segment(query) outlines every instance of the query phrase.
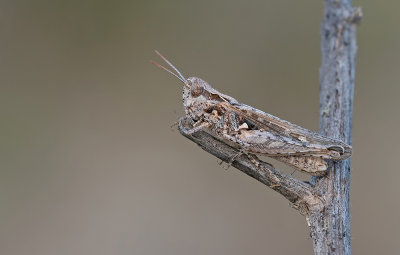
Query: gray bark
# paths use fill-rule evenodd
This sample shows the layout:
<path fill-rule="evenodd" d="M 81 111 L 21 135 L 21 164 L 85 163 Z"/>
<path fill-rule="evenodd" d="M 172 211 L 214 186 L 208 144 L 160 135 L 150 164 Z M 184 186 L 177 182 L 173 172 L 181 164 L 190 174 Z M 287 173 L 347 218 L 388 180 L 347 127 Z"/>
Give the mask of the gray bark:
<path fill-rule="evenodd" d="M 319 128 L 320 134 L 330 137 L 339 139 L 351 145 L 352 110 L 355 67 L 356 41 L 355 25 L 361 19 L 361 10 L 352 8 L 350 0 L 325 0 L 324 16 L 321 26 L 321 40 L 322 62 L 320 70 L 320 117 Z M 313 241 L 315 254 L 351 254 L 350 233 L 349 191 L 350 185 L 350 159 L 342 161 L 330 162 L 328 174 L 325 178 L 312 178 L 315 192 L 319 193 L 325 200 L 324 210 L 312 210 L 307 217 Z"/>
<path fill-rule="evenodd" d="M 313 241 L 314 254 L 351 254 L 350 237 L 349 189 L 350 181 L 350 159 L 342 161 L 330 161 L 326 176 L 312 178 L 308 183 L 284 174 L 267 163 L 250 158 L 245 155 L 241 155 L 231 165 L 281 194 L 291 202 L 292 206 L 305 216 L 310 229 L 310 233 Z M 352 108 L 355 66 L 356 40 L 355 35 L 355 24 L 361 19 L 361 10 L 352 8 L 350 0 L 325 0 L 324 18 L 321 27 L 321 40 L 322 62 L 320 73 L 320 121 L 319 130 L 322 135 L 342 140 L 351 145 Z M 190 120 L 184 119 L 178 124 L 181 134 L 193 141 L 206 151 L 224 161 L 228 162 L 240 152 L 205 132 L 199 131 L 192 135 L 187 135 L 182 131 L 191 129 Z"/>

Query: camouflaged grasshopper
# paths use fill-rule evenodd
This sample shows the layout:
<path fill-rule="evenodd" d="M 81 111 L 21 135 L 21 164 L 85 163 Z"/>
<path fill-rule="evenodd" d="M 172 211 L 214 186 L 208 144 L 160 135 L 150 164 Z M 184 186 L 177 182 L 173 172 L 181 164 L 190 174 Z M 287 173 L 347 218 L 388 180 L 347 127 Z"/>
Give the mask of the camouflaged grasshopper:
<path fill-rule="evenodd" d="M 229 145 L 241 151 L 241 153 L 231 159 L 231 164 L 240 154 L 246 154 L 250 156 L 259 155 L 268 156 L 291 166 L 298 170 L 314 175 L 323 175 L 328 166 L 324 159 L 341 160 L 351 157 L 352 147 L 338 140 L 323 136 L 252 107 L 238 102 L 237 100 L 214 89 L 206 82 L 200 78 L 192 77 L 187 79 L 164 57 L 157 50 L 156 53 L 172 68 L 178 73 L 176 74 L 155 62 L 152 63 L 172 74 L 184 83 L 183 90 L 183 101 L 186 117 L 191 119 L 194 124 L 192 129 L 184 131 L 188 136 L 201 130 L 206 132 Z"/>

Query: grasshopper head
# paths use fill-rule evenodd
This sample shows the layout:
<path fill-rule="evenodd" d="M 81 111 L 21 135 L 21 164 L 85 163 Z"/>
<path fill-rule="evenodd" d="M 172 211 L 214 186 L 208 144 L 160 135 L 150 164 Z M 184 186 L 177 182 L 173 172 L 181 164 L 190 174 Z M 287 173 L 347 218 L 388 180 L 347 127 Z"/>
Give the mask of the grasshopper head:
<path fill-rule="evenodd" d="M 199 78 L 195 77 L 191 77 L 187 79 L 185 83 L 184 90 L 185 91 L 186 89 L 190 91 L 187 92 L 190 92 L 190 96 L 193 98 L 197 98 L 204 95 L 207 91 L 207 88 L 205 88 L 210 86 L 203 80 Z"/>
<path fill-rule="evenodd" d="M 161 57 L 176 73 L 168 69 L 153 61 L 151 61 L 154 65 L 166 71 L 174 76 L 178 79 L 184 84 L 183 89 L 183 104 L 185 109 L 185 113 L 195 121 L 200 120 L 204 113 L 204 110 L 208 108 L 212 100 L 210 100 L 210 96 L 213 90 L 209 84 L 200 78 L 192 77 L 185 79 L 178 69 L 171 64 L 168 60 L 157 51 L 155 51 L 157 55 Z"/>
<path fill-rule="evenodd" d="M 209 84 L 203 80 L 199 78 L 195 77 L 189 77 L 185 82 L 183 89 L 183 103 L 185 110 L 186 114 L 190 116 L 194 120 L 199 120 L 202 116 L 207 108 L 211 107 L 212 101 L 210 98 L 211 93 L 211 88 Z"/>

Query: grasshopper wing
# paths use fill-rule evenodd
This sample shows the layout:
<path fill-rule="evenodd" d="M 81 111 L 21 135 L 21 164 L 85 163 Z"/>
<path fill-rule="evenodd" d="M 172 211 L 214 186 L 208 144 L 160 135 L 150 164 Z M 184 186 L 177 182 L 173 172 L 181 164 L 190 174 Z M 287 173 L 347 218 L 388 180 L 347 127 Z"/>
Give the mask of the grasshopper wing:
<path fill-rule="evenodd" d="M 342 160 L 351 156 L 352 148 L 351 146 L 346 144 L 341 141 L 323 136 L 294 124 L 276 117 L 247 105 L 245 105 L 234 101 L 229 103 L 222 102 L 223 106 L 227 108 L 227 110 L 232 111 L 241 116 L 244 120 L 249 122 L 254 125 L 255 129 L 260 131 L 264 130 L 282 138 L 285 137 L 289 139 L 285 141 L 303 145 L 307 148 L 299 149 L 300 152 L 308 149 L 312 153 L 321 154 L 323 155 L 309 155 L 312 156 L 322 156 L 329 159 Z M 254 132 L 246 135 L 249 137 L 245 139 L 250 139 L 254 142 L 260 144 L 261 141 L 257 142 L 254 138 L 255 135 L 259 135 L 259 132 Z"/>

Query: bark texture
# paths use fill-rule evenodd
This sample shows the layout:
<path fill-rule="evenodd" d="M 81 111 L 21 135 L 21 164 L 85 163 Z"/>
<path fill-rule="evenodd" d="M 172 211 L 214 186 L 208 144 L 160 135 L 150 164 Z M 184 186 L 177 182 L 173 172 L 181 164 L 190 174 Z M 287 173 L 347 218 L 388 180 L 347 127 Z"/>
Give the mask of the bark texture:
<path fill-rule="evenodd" d="M 361 10 L 357 8 L 352 8 L 350 0 L 325 0 L 324 16 L 321 26 L 321 40 L 322 62 L 320 70 L 320 117 L 319 128 L 320 134 L 330 137 L 339 139 L 351 145 L 352 113 L 355 66 L 356 42 L 355 25 L 361 20 Z M 328 176 L 321 178 L 312 178 L 314 189 L 325 201 L 324 210 L 311 210 L 307 218 L 312 236 L 315 254 L 351 254 L 350 232 L 349 190 L 350 186 L 350 159 L 342 161 L 330 162 Z"/>
<path fill-rule="evenodd" d="M 183 118 L 179 124 L 179 129 L 183 135 L 197 144 L 204 150 L 226 162 L 235 158 L 232 166 L 252 177 L 284 196 L 301 214 L 305 215 L 313 242 L 314 254 L 351 254 L 350 235 L 349 191 L 350 183 L 350 159 L 339 161 L 329 161 L 327 175 L 319 177 L 312 177 L 308 183 L 284 174 L 267 163 L 254 159 L 245 155 L 236 158 L 239 151 L 226 144 L 207 133 L 202 131 L 189 135 L 185 134 L 184 130 L 190 130 L 192 126 L 189 118 Z M 356 42 L 355 28 L 361 17 L 361 10 L 357 8 L 352 8 L 350 0 L 325 0 L 324 17 L 321 26 L 321 40 L 322 62 L 320 73 L 320 117 L 319 130 L 322 135 L 341 140 L 351 145 L 352 110 L 355 66 Z"/>

